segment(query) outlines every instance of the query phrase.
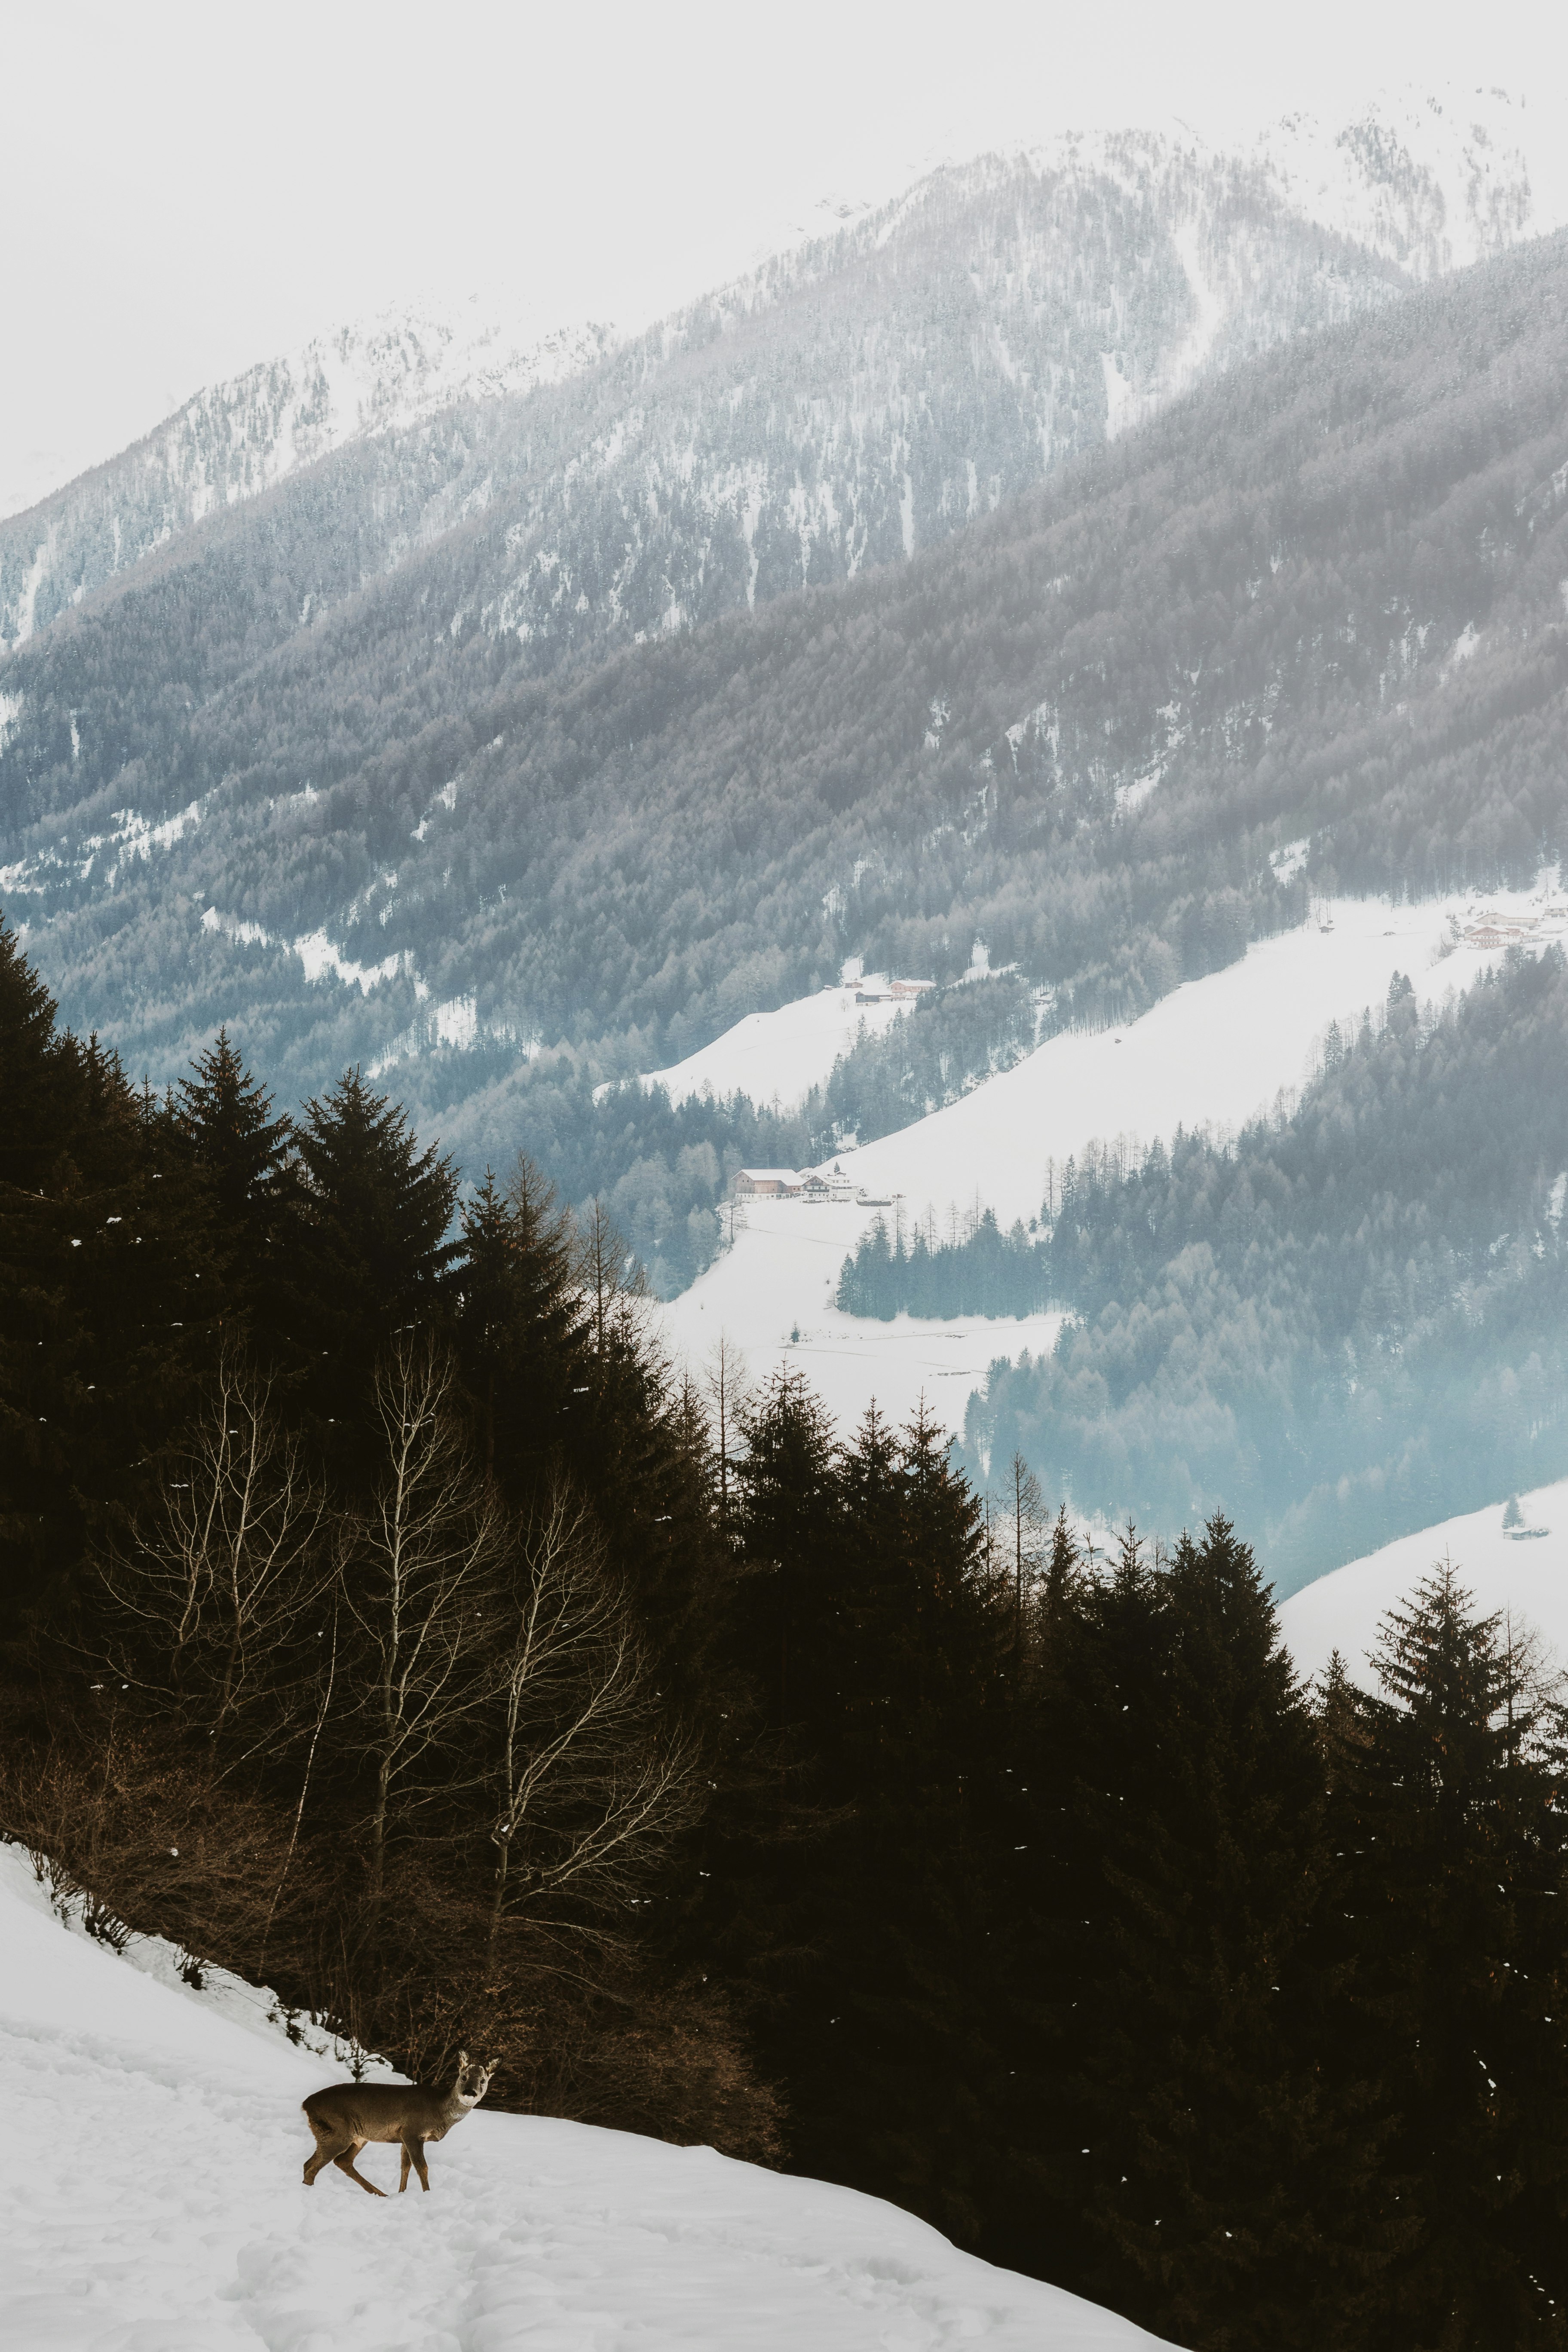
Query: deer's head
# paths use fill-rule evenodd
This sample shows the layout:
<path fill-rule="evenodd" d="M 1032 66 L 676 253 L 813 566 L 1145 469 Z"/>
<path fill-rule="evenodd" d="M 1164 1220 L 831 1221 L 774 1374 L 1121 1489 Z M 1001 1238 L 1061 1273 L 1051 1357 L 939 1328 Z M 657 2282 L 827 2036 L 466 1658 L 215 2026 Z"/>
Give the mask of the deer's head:
<path fill-rule="evenodd" d="M 455 2089 L 457 2097 L 467 2106 L 477 2105 L 484 2096 L 496 2068 L 496 2060 L 482 2062 L 472 2059 L 467 2050 L 459 2050 L 458 2067 Z"/>

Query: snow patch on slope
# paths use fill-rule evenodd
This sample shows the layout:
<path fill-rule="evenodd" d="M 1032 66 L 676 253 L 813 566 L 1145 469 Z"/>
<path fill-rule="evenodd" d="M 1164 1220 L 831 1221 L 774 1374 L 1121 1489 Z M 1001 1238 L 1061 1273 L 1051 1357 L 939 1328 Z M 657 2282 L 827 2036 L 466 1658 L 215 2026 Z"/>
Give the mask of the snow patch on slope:
<path fill-rule="evenodd" d="M 876 975 L 826 989 L 767 1013 L 748 1014 L 709 1045 L 668 1068 L 646 1074 L 640 1081 L 645 1087 L 664 1087 L 674 1104 L 702 1095 L 722 1099 L 742 1092 L 758 1105 L 791 1110 L 803 1102 L 812 1087 L 826 1083 L 837 1059 L 852 1049 L 861 1034 L 882 1034 L 910 1007 L 910 999 L 893 999 L 881 993 L 888 984 Z M 879 1001 L 858 1003 L 862 994 Z"/>
<path fill-rule="evenodd" d="M 299 2176 L 310 2145 L 299 2104 L 334 2067 L 220 2013 L 66 1930 L 40 1906 L 24 1862 L 0 1853 L 0 2085 L 12 2146 L 27 2153 L 0 2176 L 0 2341 L 34 2352 L 428 2352 L 461 2344 L 473 2352 L 636 2343 L 649 2352 L 846 2352 L 971 2344 L 986 2352 L 1130 2352 L 1155 2341 L 1110 2312 L 961 2253 L 931 2229 L 878 2200 L 628 2134 L 479 2110 L 432 2153 L 432 2193 L 373 2200 L 331 2170 L 309 2192 Z M 392 2187 L 395 2150 L 375 2148 L 363 2167 Z"/>
<path fill-rule="evenodd" d="M 1053 1345 L 1062 1318 L 956 1318 L 952 1328 L 904 1317 L 886 1325 L 841 1315 L 830 1303 L 842 1263 L 879 1214 L 947 1234 L 989 1206 L 1004 1227 L 1040 1216 L 1049 1176 L 1094 1141 L 1143 1147 L 1182 1127 L 1232 1130 L 1295 1093 L 1312 1071 L 1330 1022 L 1356 1027 L 1364 1008 L 1377 1014 L 1397 970 L 1426 1002 L 1465 989 L 1499 959 L 1497 947 L 1451 942 L 1477 903 L 1461 897 L 1394 908 L 1380 900 L 1321 901 L 1301 929 L 1251 946 L 1243 961 L 1173 992 L 1135 1023 L 1112 1030 L 1062 1033 L 956 1102 L 886 1138 L 836 1155 L 844 1177 L 870 1198 L 867 1206 L 749 1203 L 733 1244 L 666 1313 L 670 1345 L 698 1368 L 722 1334 L 740 1347 L 759 1379 L 786 1364 L 807 1374 L 843 1426 L 853 1426 L 872 1397 L 899 1419 L 922 1396 L 942 1426 L 961 1430 L 970 1389 L 982 1385 L 990 1360 Z M 1568 935 L 1568 903 L 1549 874 L 1536 892 L 1492 897 L 1486 913 L 1515 920 L 1539 946 Z"/>
<path fill-rule="evenodd" d="M 1432 999 L 1469 985 L 1497 957 L 1496 950 L 1465 945 L 1437 957 L 1448 915 L 1463 919 L 1472 901 L 1458 897 L 1395 908 L 1377 899 L 1325 902 L 1313 920 L 1296 930 L 1250 946 L 1243 961 L 1174 991 L 1136 1022 L 1115 1030 L 1064 1033 L 1049 1039 L 1014 1068 L 907 1129 L 839 1156 L 846 1175 L 869 1192 L 901 1194 L 914 1213 L 981 1196 L 1005 1225 L 1039 1213 L 1048 1158 L 1059 1164 L 1091 1139 L 1169 1137 L 1177 1125 L 1237 1127 L 1301 1082 L 1326 1024 L 1382 1005 L 1395 970 L 1411 979 L 1420 998 Z M 1521 892 L 1488 900 L 1489 906 L 1541 922 L 1540 940 L 1557 938 L 1568 924 L 1568 903 Z"/>

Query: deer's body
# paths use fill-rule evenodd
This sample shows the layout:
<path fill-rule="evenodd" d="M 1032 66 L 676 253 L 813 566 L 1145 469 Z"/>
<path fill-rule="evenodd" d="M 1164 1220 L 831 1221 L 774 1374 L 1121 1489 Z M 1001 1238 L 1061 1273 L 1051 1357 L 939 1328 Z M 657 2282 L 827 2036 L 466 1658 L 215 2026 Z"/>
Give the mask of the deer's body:
<path fill-rule="evenodd" d="M 417 2171 L 423 2190 L 430 2187 L 423 2149 L 426 2142 L 442 2139 L 482 2099 L 495 2068 L 470 2061 L 467 2051 L 460 2053 L 455 2084 L 446 2093 L 417 2085 L 342 2084 L 314 2093 L 301 2104 L 316 2142 L 316 2153 L 304 2163 L 303 2184 L 310 2188 L 323 2167 L 331 2162 L 371 2194 L 384 2194 L 357 2170 L 354 2159 L 367 2142 L 399 2143 L 403 2152 L 398 2192 L 405 2190 L 411 2167 Z"/>

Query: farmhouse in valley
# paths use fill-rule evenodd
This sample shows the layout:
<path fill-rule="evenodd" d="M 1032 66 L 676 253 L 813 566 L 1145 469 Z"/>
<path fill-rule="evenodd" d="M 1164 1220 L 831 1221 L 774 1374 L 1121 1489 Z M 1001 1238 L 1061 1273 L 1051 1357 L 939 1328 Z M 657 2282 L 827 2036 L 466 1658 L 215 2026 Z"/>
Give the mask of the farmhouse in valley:
<path fill-rule="evenodd" d="M 738 1198 L 794 1198 L 800 1196 L 802 1179 L 796 1171 L 785 1169 L 742 1169 L 736 1175 L 733 1190 Z"/>
<path fill-rule="evenodd" d="M 733 1186 L 734 1196 L 741 1200 L 784 1199 L 804 1201 L 808 1203 L 853 1202 L 860 1197 L 859 1190 L 837 1164 L 830 1170 L 799 1171 L 784 1169 L 742 1169 L 737 1172 Z"/>

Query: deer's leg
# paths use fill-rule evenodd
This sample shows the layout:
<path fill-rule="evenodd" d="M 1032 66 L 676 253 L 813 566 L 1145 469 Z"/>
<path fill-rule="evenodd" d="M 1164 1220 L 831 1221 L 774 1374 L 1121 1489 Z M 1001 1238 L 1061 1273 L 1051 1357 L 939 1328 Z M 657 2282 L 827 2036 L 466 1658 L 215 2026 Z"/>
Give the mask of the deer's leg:
<path fill-rule="evenodd" d="M 427 2168 L 425 2158 L 423 2139 L 412 2133 L 403 2140 L 402 2177 L 399 2189 L 405 2187 L 411 2162 L 418 2174 L 423 2190 L 428 2193 L 429 2186 Z"/>
<path fill-rule="evenodd" d="M 332 2158 L 333 2163 L 369 2193 L 379 2196 L 385 2194 L 376 2185 L 371 2182 L 356 2168 L 354 2158 L 366 2144 L 362 2140 L 355 2140 Z"/>
<path fill-rule="evenodd" d="M 335 2160 L 343 2149 L 352 2148 L 352 2143 L 348 2138 L 317 2131 L 315 2154 L 305 2161 L 302 2185 L 312 2187 L 320 2171 L 330 2162 Z"/>

